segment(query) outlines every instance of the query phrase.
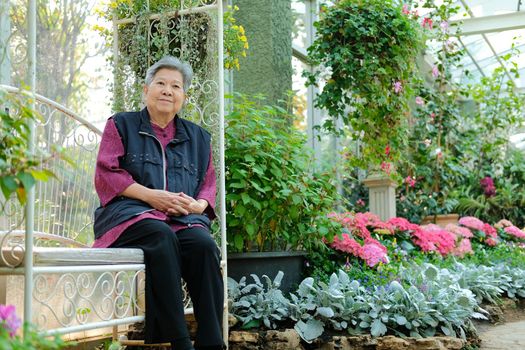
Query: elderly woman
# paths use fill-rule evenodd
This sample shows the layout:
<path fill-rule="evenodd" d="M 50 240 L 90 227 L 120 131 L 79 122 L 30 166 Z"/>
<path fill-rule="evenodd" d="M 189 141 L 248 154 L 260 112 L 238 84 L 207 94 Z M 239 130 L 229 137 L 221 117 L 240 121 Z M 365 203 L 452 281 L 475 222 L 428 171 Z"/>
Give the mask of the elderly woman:
<path fill-rule="evenodd" d="M 96 165 L 95 186 L 102 205 L 95 212 L 95 247 L 128 247 L 139 248 L 144 251 L 146 270 L 146 310 L 145 323 L 146 343 L 171 342 L 172 349 L 183 350 L 193 349 L 185 322 L 181 278 L 186 281 L 198 325 L 194 349 L 223 349 L 221 326 L 223 307 L 223 284 L 221 276 L 219 250 L 210 233 L 210 221 L 215 217 L 214 208 L 216 188 L 209 133 L 195 124 L 181 118 L 177 114 L 183 107 L 193 74 L 190 66 L 173 57 L 168 56 L 161 59 L 147 70 L 143 89 L 146 107 L 138 112 L 117 113 L 108 119 L 102 138 Z"/>

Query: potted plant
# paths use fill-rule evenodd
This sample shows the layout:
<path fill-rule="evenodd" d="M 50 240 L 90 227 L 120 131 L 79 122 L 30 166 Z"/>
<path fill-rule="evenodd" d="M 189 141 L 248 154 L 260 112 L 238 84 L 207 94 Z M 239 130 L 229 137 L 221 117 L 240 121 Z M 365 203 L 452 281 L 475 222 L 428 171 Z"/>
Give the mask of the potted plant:
<path fill-rule="evenodd" d="M 285 290 L 293 285 L 292 276 L 299 282 L 304 251 L 323 244 L 323 239 L 332 239 L 335 224 L 327 217 L 328 211 L 333 210 L 337 197 L 336 187 L 332 183 L 329 174 L 311 172 L 312 164 L 310 155 L 305 148 L 305 136 L 293 127 L 293 116 L 280 106 L 266 106 L 259 100 L 237 94 L 233 100 L 233 110 L 227 117 L 225 161 L 227 166 L 226 171 L 227 232 L 229 251 L 236 254 L 229 254 L 228 273 L 230 277 L 241 277 L 233 275 L 237 272 L 246 275 L 253 273 L 266 274 L 273 278 L 279 269 L 284 269 L 284 264 L 292 254 L 299 257 L 294 264 L 300 270 L 290 277 L 290 271 L 286 271 L 282 286 Z M 280 262 L 272 261 L 275 271 L 271 272 L 261 265 L 262 257 L 281 258 Z M 255 265 L 249 265 L 247 258 L 251 256 L 257 259 Z"/>

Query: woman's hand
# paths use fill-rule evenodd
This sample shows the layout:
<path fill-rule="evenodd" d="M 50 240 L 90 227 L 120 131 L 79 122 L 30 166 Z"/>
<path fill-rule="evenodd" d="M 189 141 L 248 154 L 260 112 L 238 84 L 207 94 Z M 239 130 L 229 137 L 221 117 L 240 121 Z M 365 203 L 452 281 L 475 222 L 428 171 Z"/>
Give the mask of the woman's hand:
<path fill-rule="evenodd" d="M 181 192 L 175 193 L 163 190 L 150 189 L 139 184 L 135 183 L 125 189 L 120 195 L 141 200 L 147 203 L 155 209 L 160 211 L 166 214 L 176 216 L 192 214 L 202 214 L 209 204 L 206 200 L 202 199 L 197 200 Z"/>
<path fill-rule="evenodd" d="M 191 202 L 189 204 L 186 208 L 187 209 L 189 213 L 198 214 L 202 214 L 207 207 L 208 206 L 208 202 L 206 200 L 202 199 L 197 200 L 192 197 L 185 194 L 181 192 L 180 195 L 184 198 Z"/>
<path fill-rule="evenodd" d="M 169 215 L 178 216 L 183 215 L 187 215 L 192 212 L 188 209 L 192 203 L 187 197 L 189 197 L 181 193 L 174 193 L 162 190 L 150 190 L 148 197 L 147 203 L 151 205 L 154 208 Z"/>

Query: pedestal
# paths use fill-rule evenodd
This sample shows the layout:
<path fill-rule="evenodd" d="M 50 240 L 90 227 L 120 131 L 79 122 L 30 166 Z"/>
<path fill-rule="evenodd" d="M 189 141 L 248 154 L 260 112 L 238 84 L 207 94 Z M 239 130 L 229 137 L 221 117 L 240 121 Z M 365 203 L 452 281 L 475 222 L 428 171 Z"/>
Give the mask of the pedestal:
<path fill-rule="evenodd" d="M 389 178 L 381 174 L 371 174 L 362 182 L 369 190 L 369 204 L 370 212 L 379 216 L 381 220 L 385 221 L 396 216 L 396 196 L 395 189 L 397 186 L 396 182 Z"/>

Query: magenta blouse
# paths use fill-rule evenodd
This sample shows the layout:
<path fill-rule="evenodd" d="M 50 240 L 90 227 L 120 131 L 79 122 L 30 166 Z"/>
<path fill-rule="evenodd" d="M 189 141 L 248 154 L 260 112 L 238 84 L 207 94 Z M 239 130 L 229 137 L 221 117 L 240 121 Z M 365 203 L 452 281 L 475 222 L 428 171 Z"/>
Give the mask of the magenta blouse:
<path fill-rule="evenodd" d="M 121 193 L 128 187 L 135 182 L 129 173 L 119 167 L 119 157 L 124 156 L 125 152 L 122 142 L 115 125 L 113 119 L 109 119 L 105 127 L 101 140 L 95 171 L 95 188 L 102 205 L 104 206 Z M 102 248 L 108 247 L 117 240 L 124 230 L 133 224 L 141 220 L 149 218 L 164 221 L 168 221 L 168 216 L 160 211 L 154 210 L 142 214 L 122 223 L 111 229 L 93 243 L 93 247 Z M 215 218 L 216 178 L 212 160 L 212 152 L 210 152 L 210 156 L 208 168 L 200 191 L 195 199 L 205 199 L 209 204 L 205 211 L 210 219 Z M 175 123 L 173 121 L 164 128 L 151 123 L 153 130 L 164 148 L 175 137 Z M 187 227 L 179 224 L 170 224 L 174 232 Z"/>

